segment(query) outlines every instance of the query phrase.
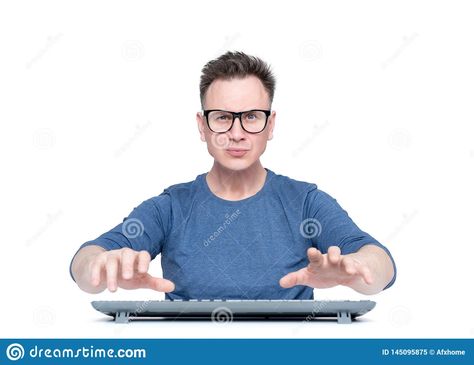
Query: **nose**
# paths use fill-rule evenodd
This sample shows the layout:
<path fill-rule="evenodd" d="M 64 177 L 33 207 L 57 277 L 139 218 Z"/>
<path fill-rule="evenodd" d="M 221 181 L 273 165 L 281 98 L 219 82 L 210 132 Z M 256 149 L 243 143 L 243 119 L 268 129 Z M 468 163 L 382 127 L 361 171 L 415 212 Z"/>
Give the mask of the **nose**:
<path fill-rule="evenodd" d="M 234 120 L 234 122 L 231 129 L 228 132 L 232 138 L 232 139 L 237 140 L 244 138 L 245 134 L 245 130 L 242 128 L 241 121 L 239 117 L 235 117 Z"/>

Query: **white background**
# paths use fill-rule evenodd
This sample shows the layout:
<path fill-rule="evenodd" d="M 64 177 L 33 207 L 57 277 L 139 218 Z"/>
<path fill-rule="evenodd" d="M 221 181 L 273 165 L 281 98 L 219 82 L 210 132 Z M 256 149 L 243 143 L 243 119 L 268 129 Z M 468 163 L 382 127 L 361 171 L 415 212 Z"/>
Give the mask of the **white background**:
<path fill-rule="evenodd" d="M 2 337 L 474 337 L 472 289 L 474 242 L 472 234 L 474 170 L 474 95 L 473 8 L 468 1 L 262 1 L 214 2 L 201 0 L 172 2 L 150 1 L 3 1 L 0 6 L 0 100 L 1 216 L 2 250 L 0 257 Z M 344 287 L 317 291 L 316 296 L 325 299 L 373 299 L 378 306 L 351 327 L 319 322 L 236 322 L 219 325 L 211 322 L 143 322 L 125 326 L 115 325 L 90 307 L 91 299 L 161 299 L 165 295 L 147 290 L 89 295 L 80 291 L 69 277 L 68 266 L 78 246 L 118 224 L 139 202 L 161 193 L 169 185 L 190 181 L 211 168 L 212 160 L 198 135 L 194 114 L 199 110 L 198 84 L 202 65 L 228 50 L 241 50 L 261 57 L 272 65 L 278 80 L 273 108 L 277 113 L 275 135 L 262 158 L 263 166 L 295 179 L 312 182 L 337 199 L 359 226 L 389 247 L 398 265 L 398 279 L 393 288 L 369 298 Z M 152 273 L 160 274 L 159 260 L 153 261 Z"/>

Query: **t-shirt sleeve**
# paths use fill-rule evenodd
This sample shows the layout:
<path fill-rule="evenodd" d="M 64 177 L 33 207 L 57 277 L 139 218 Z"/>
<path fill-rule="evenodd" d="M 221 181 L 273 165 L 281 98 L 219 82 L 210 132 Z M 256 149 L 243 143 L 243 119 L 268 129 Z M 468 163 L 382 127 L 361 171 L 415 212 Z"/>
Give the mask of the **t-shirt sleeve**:
<path fill-rule="evenodd" d="M 122 222 L 93 240 L 83 243 L 76 252 L 86 246 L 95 245 L 102 247 L 107 250 L 113 250 L 127 247 L 137 251 L 144 250 L 148 252 L 153 260 L 161 251 L 164 243 L 171 229 L 171 207 L 170 196 L 165 190 L 162 194 L 147 200 L 138 205 Z M 73 278 L 71 269 L 73 258 L 70 265 L 70 272 Z"/>
<path fill-rule="evenodd" d="M 394 276 L 384 289 L 389 288 L 395 282 L 397 271 L 395 262 L 389 250 L 373 237 L 359 228 L 353 221 L 345 210 L 338 204 L 337 200 L 318 188 L 313 184 L 314 188 L 310 190 L 306 198 L 304 210 L 304 220 L 301 229 L 312 242 L 312 246 L 315 247 L 323 253 L 327 253 L 329 246 L 339 246 L 342 254 L 348 254 L 356 252 L 363 246 L 367 244 L 372 244 L 380 247 L 387 253 L 393 263 L 394 271 Z"/>

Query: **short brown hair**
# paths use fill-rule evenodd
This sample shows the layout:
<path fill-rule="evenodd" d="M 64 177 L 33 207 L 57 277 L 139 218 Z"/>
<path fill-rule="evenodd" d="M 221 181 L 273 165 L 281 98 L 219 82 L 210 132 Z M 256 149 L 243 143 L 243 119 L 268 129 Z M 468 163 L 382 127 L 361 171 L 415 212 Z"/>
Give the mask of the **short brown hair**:
<path fill-rule="evenodd" d="M 209 62 L 203 67 L 200 82 L 200 97 L 202 109 L 204 107 L 205 95 L 211 83 L 217 79 L 222 79 L 226 80 L 234 78 L 243 78 L 252 75 L 260 79 L 265 89 L 268 93 L 271 104 L 274 96 L 276 80 L 268 64 L 257 57 L 248 55 L 243 52 L 234 52 L 228 51 L 228 52 Z"/>

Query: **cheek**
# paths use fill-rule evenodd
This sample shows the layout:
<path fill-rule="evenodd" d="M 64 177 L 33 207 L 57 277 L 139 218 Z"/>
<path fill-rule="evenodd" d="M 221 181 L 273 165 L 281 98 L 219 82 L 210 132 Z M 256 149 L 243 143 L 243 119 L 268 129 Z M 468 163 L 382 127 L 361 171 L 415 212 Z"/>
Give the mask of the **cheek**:
<path fill-rule="evenodd" d="M 257 138 L 251 140 L 251 147 L 252 145 L 251 151 L 251 155 L 255 158 L 257 158 L 261 156 L 265 150 L 266 148 L 266 139 L 264 138 Z"/>
<path fill-rule="evenodd" d="M 206 139 L 209 152 L 217 153 L 221 153 L 223 152 L 230 146 L 231 142 L 227 134 L 211 134 L 206 136 Z"/>

